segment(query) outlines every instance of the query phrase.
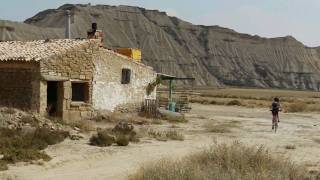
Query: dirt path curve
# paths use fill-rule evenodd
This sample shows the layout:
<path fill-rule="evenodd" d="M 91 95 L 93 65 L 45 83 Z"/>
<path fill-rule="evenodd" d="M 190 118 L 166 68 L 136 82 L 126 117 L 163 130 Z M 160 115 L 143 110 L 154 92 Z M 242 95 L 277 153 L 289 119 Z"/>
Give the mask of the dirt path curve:
<path fill-rule="evenodd" d="M 265 145 L 276 153 L 284 154 L 299 163 L 305 163 L 311 168 L 316 169 L 320 167 L 320 160 L 318 155 L 320 151 L 320 144 L 315 141 L 318 137 L 320 143 L 320 114 L 289 114 L 281 115 L 281 122 L 278 134 L 272 133 L 269 118 L 271 118 L 269 112 L 264 109 L 252 109 L 240 107 L 208 106 L 195 104 L 192 111 L 188 116 L 189 124 L 178 124 L 180 130 L 183 130 L 186 137 L 185 141 L 175 141 L 161 142 L 148 139 L 144 139 L 140 144 L 131 144 L 127 147 L 119 147 L 115 146 L 103 148 L 100 148 L 87 145 L 88 137 L 80 141 L 75 141 L 67 140 L 60 144 L 49 147 L 46 151 L 53 159 L 43 165 L 19 165 L 11 166 L 9 170 L 0 173 L 0 179 L 37 180 L 110 180 L 126 179 L 128 175 L 133 173 L 144 163 L 157 160 L 163 157 L 170 157 L 175 158 L 184 156 L 192 152 L 198 151 L 212 143 L 214 138 L 219 142 L 231 142 L 236 140 L 250 144 L 261 144 Z M 220 134 L 209 133 L 205 131 L 205 126 L 207 122 L 224 123 L 234 121 L 240 121 L 239 128 L 233 128 L 232 133 Z M 285 149 L 285 145 L 296 145 L 296 150 L 289 150 Z M 169 124 L 158 126 L 154 124 L 152 128 L 170 128 Z"/>

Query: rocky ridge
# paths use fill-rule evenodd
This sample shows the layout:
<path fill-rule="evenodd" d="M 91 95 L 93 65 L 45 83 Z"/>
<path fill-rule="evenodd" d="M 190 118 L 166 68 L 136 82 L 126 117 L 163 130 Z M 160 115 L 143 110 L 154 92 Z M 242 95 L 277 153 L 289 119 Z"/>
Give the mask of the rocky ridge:
<path fill-rule="evenodd" d="M 195 77 L 197 86 L 221 86 L 225 85 L 253 87 L 319 90 L 320 86 L 320 48 L 313 48 L 307 47 L 291 36 L 270 39 L 239 33 L 233 30 L 216 26 L 208 26 L 194 25 L 156 10 L 148 10 L 143 8 L 126 6 L 90 5 L 77 5 L 67 4 L 55 9 L 45 10 L 26 20 L 25 23 L 5 22 L 8 27 L 14 27 L 6 30 L 6 40 L 23 40 L 53 38 L 63 38 L 65 23 L 65 11 L 70 10 L 73 15 L 72 33 L 74 38 L 84 38 L 91 22 L 97 22 L 99 27 L 105 34 L 105 46 L 110 48 L 123 47 L 141 48 L 143 52 L 143 62 L 153 67 L 156 71 L 181 77 Z"/>

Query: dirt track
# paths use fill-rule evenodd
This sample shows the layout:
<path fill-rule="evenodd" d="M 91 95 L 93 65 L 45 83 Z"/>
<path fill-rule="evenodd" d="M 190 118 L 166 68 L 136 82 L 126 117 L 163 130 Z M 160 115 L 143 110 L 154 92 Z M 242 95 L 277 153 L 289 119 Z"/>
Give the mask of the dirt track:
<path fill-rule="evenodd" d="M 208 106 L 195 104 L 192 111 L 188 116 L 189 124 L 179 124 L 179 130 L 182 130 L 186 136 L 185 142 L 175 141 L 161 142 L 145 138 L 138 144 L 131 144 L 127 147 L 119 147 L 115 146 L 111 147 L 101 148 L 94 147 L 87 144 L 89 137 L 80 141 L 75 141 L 67 140 L 60 144 L 49 147 L 46 151 L 53 159 L 43 165 L 19 165 L 11 166 L 9 170 L 0 173 L 0 179 L 12 178 L 10 179 L 33 180 L 39 179 L 54 180 L 58 179 L 65 180 L 95 180 L 126 179 L 128 175 L 133 173 L 144 163 L 166 157 L 178 158 L 199 150 L 210 145 L 215 141 L 228 143 L 237 140 L 247 144 L 260 145 L 264 145 L 271 149 L 274 153 L 283 155 L 290 158 L 296 162 L 306 164 L 311 170 L 320 170 L 320 160 L 319 155 L 320 142 L 317 143 L 314 139 L 320 139 L 320 114 L 280 114 L 281 122 L 278 134 L 272 132 L 270 124 L 270 113 L 265 109 L 252 109 L 240 107 L 212 106 Z M 238 127 L 232 129 L 232 133 L 217 134 L 206 132 L 204 125 L 212 121 L 221 123 L 239 121 Z M 152 128 L 170 128 L 170 124 L 152 125 Z M 285 145 L 295 145 L 297 149 L 291 150 L 286 150 Z"/>

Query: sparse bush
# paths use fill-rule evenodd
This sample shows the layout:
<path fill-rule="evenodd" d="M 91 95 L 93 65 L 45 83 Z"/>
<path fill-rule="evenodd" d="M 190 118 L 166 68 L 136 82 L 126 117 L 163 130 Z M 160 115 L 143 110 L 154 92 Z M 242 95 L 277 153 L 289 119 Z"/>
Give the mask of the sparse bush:
<path fill-rule="evenodd" d="M 4 128 L 0 128 L 0 154 L 3 154 L 4 156 L 0 161 L 0 169 L 5 170 L 7 164 L 11 163 L 22 162 L 20 161 L 27 162 L 42 159 L 46 161 L 50 160 L 49 156 L 43 152 L 40 151 L 44 149 L 49 145 L 52 145 L 63 141 L 68 135 L 68 133 L 64 131 L 52 131 L 47 128 L 40 128 L 38 127 L 35 131 L 31 131 L 26 133 L 21 130 L 12 130 Z"/>
<path fill-rule="evenodd" d="M 24 115 L 23 117 L 22 115 L 21 121 L 24 123 L 28 123 L 33 126 L 38 126 L 38 123 L 36 119 L 31 115 Z"/>
<path fill-rule="evenodd" d="M 207 130 L 208 131 L 212 133 L 229 133 L 232 131 L 224 124 L 219 124 L 207 123 L 205 126 L 205 127 Z"/>
<path fill-rule="evenodd" d="M 69 134 L 69 133 L 65 131 L 51 131 L 50 129 L 46 128 L 37 128 L 35 132 L 34 131 L 34 135 L 29 137 L 30 138 L 32 147 L 36 149 L 44 149 L 49 145 L 53 145 L 61 142 L 70 135 Z"/>
<path fill-rule="evenodd" d="M 288 111 L 286 112 L 294 112 L 292 113 L 297 112 L 303 112 L 307 110 L 307 104 L 302 102 L 295 102 L 297 103 L 293 103 L 289 104 L 286 110 Z"/>
<path fill-rule="evenodd" d="M 167 130 L 169 131 L 165 131 L 165 136 L 169 139 L 173 140 L 182 141 L 184 140 L 184 135 L 175 130 Z"/>
<path fill-rule="evenodd" d="M 213 119 L 212 121 L 208 122 L 203 126 L 208 132 L 217 133 L 228 133 L 233 132 L 229 129 L 234 128 L 238 128 L 241 123 L 240 121 L 232 120 L 228 122 L 224 122 L 219 124 L 219 123 L 214 121 Z"/>
<path fill-rule="evenodd" d="M 164 123 L 159 119 L 153 119 L 151 122 L 151 124 L 160 125 Z"/>
<path fill-rule="evenodd" d="M 228 102 L 227 105 L 230 106 L 240 106 L 243 104 L 238 100 L 232 100 Z"/>
<path fill-rule="evenodd" d="M 70 126 L 78 128 L 83 132 L 88 132 L 96 130 L 96 129 L 93 124 L 94 123 L 93 121 L 85 120 L 79 120 L 81 121 L 77 121 L 67 124 Z"/>
<path fill-rule="evenodd" d="M 289 180 L 312 179 L 305 168 L 294 164 L 286 159 L 275 156 L 262 146 L 258 148 L 256 147 L 248 147 L 240 143 L 235 143 L 229 146 L 227 145 L 218 145 L 209 149 L 188 156 L 179 160 L 163 159 L 157 162 L 145 165 L 134 175 L 128 178 L 132 180 L 165 180 L 178 179 L 219 180 L 246 179 L 291 179 Z"/>
<path fill-rule="evenodd" d="M 8 170 L 8 167 L 6 162 L 2 160 L 0 160 L 0 171 L 3 171 Z"/>
<path fill-rule="evenodd" d="M 215 105 L 219 103 L 214 100 L 211 100 L 210 103 L 211 105 Z"/>
<path fill-rule="evenodd" d="M 105 130 L 103 131 L 98 131 L 97 135 L 93 135 L 90 139 L 90 145 L 102 147 L 111 146 L 114 142 L 115 144 L 115 137 L 109 134 L 111 133 Z"/>
<path fill-rule="evenodd" d="M 320 138 L 317 138 L 313 139 L 313 141 L 319 144 L 320 144 Z"/>
<path fill-rule="evenodd" d="M 10 149 L 4 152 L 4 156 L 2 159 L 2 161 L 9 163 L 23 162 L 27 162 L 35 160 L 44 159 L 42 160 L 48 161 L 52 159 L 49 156 L 43 152 L 41 152 L 36 149 L 18 149 L 12 148 L 14 149 Z"/>
<path fill-rule="evenodd" d="M 165 137 L 163 132 L 152 130 L 154 129 L 149 129 L 148 132 L 148 136 L 154 138 L 159 141 L 167 141 L 167 138 Z"/>
<path fill-rule="evenodd" d="M 126 135 L 122 134 L 117 134 L 116 137 L 116 144 L 119 146 L 128 146 L 128 145 L 130 141 L 130 137 Z"/>
<path fill-rule="evenodd" d="M 179 132 L 175 130 L 160 131 L 156 131 L 152 129 L 151 128 L 148 132 L 148 134 L 150 137 L 154 138 L 159 141 L 175 140 L 182 141 L 184 140 L 184 135 Z"/>
<path fill-rule="evenodd" d="M 292 150 L 296 149 L 296 146 L 294 145 L 287 145 L 286 144 L 285 149 Z"/>
<path fill-rule="evenodd" d="M 169 127 L 175 129 L 177 128 L 181 128 L 180 127 L 174 124 L 173 124 Z"/>
<path fill-rule="evenodd" d="M 5 108 L 3 111 L 3 113 L 8 114 L 15 114 L 16 112 L 17 111 L 13 108 Z"/>

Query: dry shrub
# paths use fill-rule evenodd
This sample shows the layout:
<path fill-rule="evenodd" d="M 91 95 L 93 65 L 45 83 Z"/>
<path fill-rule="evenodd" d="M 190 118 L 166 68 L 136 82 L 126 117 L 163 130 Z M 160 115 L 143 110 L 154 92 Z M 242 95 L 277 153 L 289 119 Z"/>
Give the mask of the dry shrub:
<path fill-rule="evenodd" d="M 38 126 L 38 122 L 34 116 L 27 114 L 29 115 L 26 115 L 22 116 L 21 121 L 24 123 L 28 123 L 33 126 Z"/>
<path fill-rule="evenodd" d="M 313 139 L 313 141 L 319 144 L 320 144 L 320 138 L 317 138 Z"/>
<path fill-rule="evenodd" d="M 47 161 L 51 158 L 41 150 L 45 149 L 49 145 L 56 144 L 62 142 L 67 136 L 68 138 L 69 133 L 64 131 L 52 131 L 47 128 L 39 128 L 39 127 L 33 131 L 24 132 L 21 130 L 13 130 L 2 128 L 0 130 L 0 154 L 3 154 L 4 156 L 0 161 L 0 169 L 6 169 L 6 165 L 11 163 L 22 162 L 27 162 L 42 159 Z"/>
<path fill-rule="evenodd" d="M 238 100 L 232 100 L 228 102 L 227 105 L 230 106 L 242 106 L 242 103 Z"/>
<path fill-rule="evenodd" d="M 4 113 L 7 114 L 15 114 L 16 112 L 17 111 L 13 108 L 11 108 L 7 107 L 9 108 L 5 108 L 1 111 Z"/>
<path fill-rule="evenodd" d="M 128 146 L 130 141 L 130 137 L 128 135 L 122 134 L 117 134 L 116 137 L 116 144 L 119 146 Z"/>
<path fill-rule="evenodd" d="M 298 112 L 305 112 L 307 109 L 307 104 L 303 102 L 295 102 L 297 103 L 293 103 L 289 104 L 286 110 L 288 112 L 293 112 L 291 113 Z"/>
<path fill-rule="evenodd" d="M 111 135 L 110 136 L 110 132 L 106 130 L 102 130 L 104 131 L 98 131 L 97 135 L 93 135 L 90 139 L 90 145 L 102 147 L 111 146 L 115 141 L 115 137 Z"/>
<path fill-rule="evenodd" d="M 228 127 L 223 124 L 219 124 L 207 123 L 205 127 L 207 130 L 208 131 L 212 133 L 229 133 L 232 131 L 228 128 L 230 127 Z"/>
<path fill-rule="evenodd" d="M 148 132 L 148 136 L 154 138 L 159 141 L 175 140 L 179 141 L 183 141 L 184 139 L 184 135 L 181 133 L 175 130 L 158 131 L 152 130 L 154 129 L 149 129 Z"/>
<path fill-rule="evenodd" d="M 285 149 L 292 150 L 296 149 L 296 146 L 294 145 L 287 145 L 286 144 Z"/>
<path fill-rule="evenodd" d="M 235 143 L 231 145 L 218 145 L 178 160 L 164 159 L 154 163 L 147 164 L 140 169 L 137 173 L 128 178 L 132 180 L 164 180 L 181 179 L 214 180 L 252 179 L 259 179 L 263 180 L 272 179 L 288 179 L 293 180 L 312 179 L 305 168 L 294 164 L 288 160 L 282 157 L 277 157 L 262 146 L 258 148 L 256 147 L 248 147 L 240 143 Z"/>
<path fill-rule="evenodd" d="M 158 125 L 160 125 L 164 123 L 159 119 L 154 119 L 151 121 L 151 124 Z"/>
<path fill-rule="evenodd" d="M 97 129 L 94 126 L 94 122 L 89 120 L 82 120 L 78 121 L 75 121 L 68 124 L 69 125 L 73 127 L 79 128 L 81 131 L 82 132 L 87 132 L 94 131 Z"/>
<path fill-rule="evenodd" d="M 170 128 L 176 129 L 177 128 L 181 128 L 175 124 L 171 124 L 173 125 L 170 125 Z"/>
<path fill-rule="evenodd" d="M 318 104 L 313 104 L 308 106 L 308 111 L 313 112 L 320 112 L 320 105 Z"/>
<path fill-rule="evenodd" d="M 95 116 L 90 119 L 97 122 L 101 122 L 112 123 L 127 119 L 132 115 L 128 116 L 128 114 L 122 113 L 118 111 L 113 112 L 105 110 L 101 111 L 97 111 Z"/>
<path fill-rule="evenodd" d="M 232 121 L 219 124 L 216 123 L 218 122 L 209 122 L 204 125 L 204 127 L 208 132 L 217 133 L 228 133 L 233 132 L 229 129 L 234 128 L 238 128 L 241 123 L 240 121 L 232 120 Z"/>
<path fill-rule="evenodd" d="M 132 113 L 127 119 L 129 123 L 139 125 L 143 125 L 153 123 L 156 121 L 158 121 L 158 119 L 150 118 L 147 117 L 140 114 L 138 114 Z M 161 122 L 160 119 L 159 121 Z"/>
<path fill-rule="evenodd" d="M 167 130 L 169 131 L 165 131 L 165 136 L 169 139 L 171 140 L 182 141 L 184 140 L 184 135 L 179 132 L 175 130 Z"/>

